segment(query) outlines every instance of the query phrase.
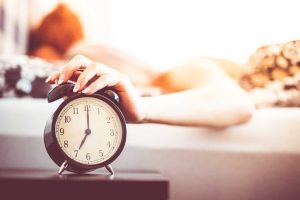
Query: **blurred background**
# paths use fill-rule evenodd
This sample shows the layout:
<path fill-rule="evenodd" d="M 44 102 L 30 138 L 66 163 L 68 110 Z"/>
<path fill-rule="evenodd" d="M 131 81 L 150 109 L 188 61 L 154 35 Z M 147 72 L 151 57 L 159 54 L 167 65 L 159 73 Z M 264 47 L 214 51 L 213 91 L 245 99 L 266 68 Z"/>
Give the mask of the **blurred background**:
<path fill-rule="evenodd" d="M 0 0 L 0 57 L 19 54 L 42 58 L 43 60 L 55 65 L 47 72 L 48 67 L 41 63 L 37 65 L 42 67 L 32 67 L 31 72 L 22 72 L 34 65 L 31 63 L 26 65 L 28 57 L 22 59 L 15 65 L 16 57 L 8 59 L 5 65 L 0 63 L 0 90 L 3 96 L 12 96 L 9 91 L 14 91 L 18 88 L 28 93 L 33 84 L 32 74 L 39 69 L 37 90 L 48 75 L 55 71 L 75 55 L 82 54 L 93 60 L 97 61 L 114 68 L 128 75 L 134 85 L 158 87 L 161 92 L 150 91 L 149 95 L 181 90 L 180 88 L 194 88 L 187 85 L 195 85 L 201 74 L 191 63 L 201 57 L 211 57 L 221 59 L 216 61 L 219 67 L 223 69 L 226 74 L 238 82 L 241 87 L 249 91 L 257 105 L 268 105 L 300 106 L 300 29 L 298 25 L 300 1 L 295 0 L 253 1 L 225 0 L 154 0 L 150 1 L 132 0 L 29 0 Z M 4 65 L 17 66 L 16 72 L 11 72 L 3 68 Z M 177 70 L 176 66 L 183 66 L 188 73 L 184 75 Z M 149 92 L 143 88 L 141 94 Z M 46 89 L 43 94 L 36 96 L 45 97 Z M 191 81 L 192 76 L 197 77 Z"/>
<path fill-rule="evenodd" d="M 220 57 L 244 63 L 257 47 L 266 44 L 284 42 L 290 40 L 298 39 L 300 35 L 298 24 L 300 17 L 298 10 L 300 2 L 296 0 L 283 0 L 267 1 L 253 0 L 249 1 L 229 0 L 154 0 L 150 1 L 132 0 L 45 0 L 41 1 L 35 0 L 0 0 L 0 54 L 28 53 L 29 33 L 41 24 L 44 17 L 56 8 L 59 3 L 63 3 L 78 16 L 83 28 L 84 40 L 91 44 L 104 44 L 127 52 L 150 64 L 153 68 L 167 69 L 196 56 L 203 56 Z"/>

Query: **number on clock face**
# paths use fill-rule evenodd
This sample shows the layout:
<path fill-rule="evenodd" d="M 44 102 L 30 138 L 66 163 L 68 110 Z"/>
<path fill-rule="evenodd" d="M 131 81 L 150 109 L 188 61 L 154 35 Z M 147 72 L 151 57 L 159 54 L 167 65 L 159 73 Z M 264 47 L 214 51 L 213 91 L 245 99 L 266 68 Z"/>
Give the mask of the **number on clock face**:
<path fill-rule="evenodd" d="M 121 143 L 122 135 L 122 125 L 118 115 L 112 107 L 102 100 L 92 97 L 81 97 L 66 104 L 59 114 L 55 125 L 57 141 L 66 155 L 77 162 L 88 165 L 100 164 L 112 157 L 116 152 Z"/>

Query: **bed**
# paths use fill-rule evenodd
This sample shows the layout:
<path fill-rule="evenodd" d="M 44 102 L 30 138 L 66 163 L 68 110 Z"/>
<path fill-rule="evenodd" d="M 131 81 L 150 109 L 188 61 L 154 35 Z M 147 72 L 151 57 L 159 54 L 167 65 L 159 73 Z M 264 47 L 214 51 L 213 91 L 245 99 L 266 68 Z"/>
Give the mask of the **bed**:
<path fill-rule="evenodd" d="M 300 108 L 270 108 L 256 111 L 255 115 L 249 123 L 225 129 L 211 129 L 195 127 L 174 126 L 159 124 L 128 124 L 128 137 L 124 152 L 113 164 L 116 171 L 121 169 L 140 170 L 153 170 L 158 171 L 170 180 L 170 199 L 174 200 L 189 199 L 218 199 L 227 200 L 254 199 L 258 200 L 273 199 L 300 199 Z M 0 169 L 57 169 L 56 165 L 51 161 L 44 147 L 43 138 L 43 131 L 46 121 L 60 102 L 48 104 L 45 99 L 22 98 L 2 98 L 0 102 Z"/>

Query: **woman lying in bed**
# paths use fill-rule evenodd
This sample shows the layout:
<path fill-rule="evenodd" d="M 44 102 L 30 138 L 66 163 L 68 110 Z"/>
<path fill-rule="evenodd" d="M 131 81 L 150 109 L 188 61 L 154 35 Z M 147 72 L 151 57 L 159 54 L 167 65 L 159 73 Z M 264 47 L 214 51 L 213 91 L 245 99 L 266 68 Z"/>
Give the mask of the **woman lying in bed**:
<path fill-rule="evenodd" d="M 163 95 L 141 97 L 133 85 L 130 78 L 119 70 L 89 59 L 81 55 L 77 55 L 64 66 L 62 71 L 56 73 L 50 76 L 46 81 L 53 84 L 56 80 L 60 84 L 70 80 L 77 81 L 73 92 L 80 92 L 88 94 L 92 94 L 98 90 L 108 86 L 117 90 L 122 100 L 121 106 L 128 121 L 135 123 L 140 123 L 149 122 L 197 126 L 203 126 L 221 128 L 246 122 L 251 118 L 254 110 L 254 105 L 246 92 L 231 78 L 220 68 L 234 64 L 227 61 L 214 59 L 202 58 L 196 59 L 183 66 L 173 69 L 172 71 L 159 73 L 155 72 L 151 73 L 149 71 L 149 76 L 144 76 L 143 81 L 149 85 L 158 87 L 163 91 Z M 82 73 L 78 71 L 79 66 L 86 68 Z"/>

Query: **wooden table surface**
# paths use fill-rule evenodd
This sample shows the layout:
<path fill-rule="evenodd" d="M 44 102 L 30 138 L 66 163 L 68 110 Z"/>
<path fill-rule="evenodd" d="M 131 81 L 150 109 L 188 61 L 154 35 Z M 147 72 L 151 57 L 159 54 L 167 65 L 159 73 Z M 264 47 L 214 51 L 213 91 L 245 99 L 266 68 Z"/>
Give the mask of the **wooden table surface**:
<path fill-rule="evenodd" d="M 105 172 L 93 172 L 79 175 L 65 172 L 61 175 L 58 175 L 56 171 L 34 170 L 0 170 L 0 199 L 40 199 L 42 200 L 47 199 L 56 200 L 54 199 L 89 200 L 97 199 L 114 200 L 120 199 L 125 200 L 149 200 L 164 200 L 168 199 L 169 191 L 169 184 L 168 180 L 156 172 L 142 171 L 116 171 L 114 175 L 109 175 Z"/>

